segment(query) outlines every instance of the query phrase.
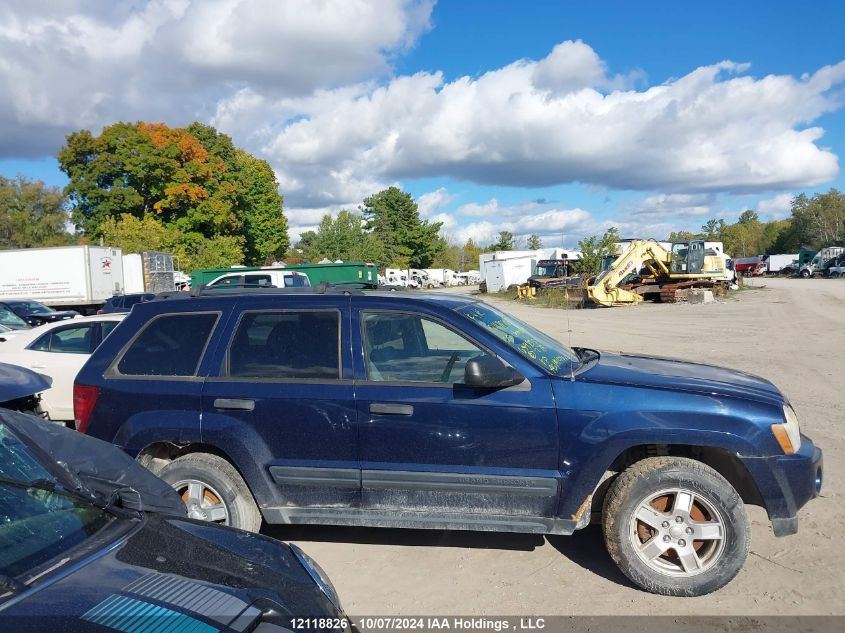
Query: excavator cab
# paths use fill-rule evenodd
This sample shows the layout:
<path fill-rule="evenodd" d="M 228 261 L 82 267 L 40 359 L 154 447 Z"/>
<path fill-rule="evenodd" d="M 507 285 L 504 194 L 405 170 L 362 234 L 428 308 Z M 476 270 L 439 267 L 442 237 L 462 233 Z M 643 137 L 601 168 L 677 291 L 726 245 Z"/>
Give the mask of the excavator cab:
<path fill-rule="evenodd" d="M 672 243 L 670 266 L 670 275 L 696 275 L 701 274 L 704 267 L 705 248 L 703 240 L 691 240 L 693 241 L 678 242 Z"/>

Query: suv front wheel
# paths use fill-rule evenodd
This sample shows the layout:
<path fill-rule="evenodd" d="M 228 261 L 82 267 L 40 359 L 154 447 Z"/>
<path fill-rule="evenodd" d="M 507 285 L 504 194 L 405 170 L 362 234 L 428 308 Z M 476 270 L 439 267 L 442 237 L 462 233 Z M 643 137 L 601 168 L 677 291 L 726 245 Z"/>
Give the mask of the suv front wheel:
<path fill-rule="evenodd" d="M 670 457 L 654 457 L 637 462 L 619 475 L 606 496 L 603 509 L 603 524 L 606 547 L 613 560 L 631 581 L 650 592 L 675 596 L 698 596 L 717 590 L 734 578 L 745 562 L 750 546 L 750 527 L 743 503 L 735 489 L 717 472 L 704 464 L 688 458 Z"/>
<path fill-rule="evenodd" d="M 158 474 L 160 478 L 172 486 L 182 498 L 187 507 L 189 518 L 208 521 L 257 533 L 261 526 L 261 515 L 245 482 L 236 469 L 226 460 L 215 455 L 203 453 L 192 453 L 178 458 L 164 466 Z"/>

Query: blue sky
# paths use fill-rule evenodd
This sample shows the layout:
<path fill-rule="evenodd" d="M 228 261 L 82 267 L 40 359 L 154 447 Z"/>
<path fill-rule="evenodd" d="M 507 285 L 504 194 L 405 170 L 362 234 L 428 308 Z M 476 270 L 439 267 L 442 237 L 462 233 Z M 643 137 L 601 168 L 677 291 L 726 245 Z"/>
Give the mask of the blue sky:
<path fill-rule="evenodd" d="M 313 227 L 323 214 L 354 207 L 367 194 L 394 183 L 415 195 L 427 217 L 444 223 L 444 232 L 451 241 L 490 241 L 498 230 L 541 234 L 547 244 L 573 245 L 579 238 L 617 224 L 628 235 L 663 237 L 670 229 L 696 228 L 710 217 L 734 218 L 747 207 L 768 218 L 785 217 L 791 195 L 844 187 L 839 161 L 845 147 L 845 47 L 841 35 L 845 3 L 829 1 L 798 4 L 785 2 L 630 3 L 380 0 L 381 4 L 344 2 L 326 5 L 256 0 L 220 0 L 215 11 L 195 0 L 163 0 L 159 3 L 136 2 L 20 5 L 0 9 L 0 21 L 13 26 L 0 34 L 0 80 L 12 87 L 0 96 L 0 175 L 21 174 L 61 186 L 66 181 L 53 158 L 65 133 L 84 126 L 95 131 L 116 120 L 159 120 L 178 126 L 196 119 L 212 123 L 275 167 L 294 235 Z"/>

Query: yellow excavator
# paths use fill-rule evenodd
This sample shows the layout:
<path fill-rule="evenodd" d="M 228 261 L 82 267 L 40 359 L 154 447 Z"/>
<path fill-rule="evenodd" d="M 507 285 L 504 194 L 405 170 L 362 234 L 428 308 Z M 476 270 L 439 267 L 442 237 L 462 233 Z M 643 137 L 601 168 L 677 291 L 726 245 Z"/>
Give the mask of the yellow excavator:
<path fill-rule="evenodd" d="M 716 250 L 705 248 L 704 240 L 696 240 L 672 243 L 671 250 L 667 250 L 655 240 L 633 240 L 626 245 L 623 251 L 602 273 L 586 282 L 586 294 L 595 303 L 605 306 L 636 304 L 643 301 L 645 296 L 657 294 L 661 301 L 675 302 L 679 290 L 697 287 L 711 287 L 718 284 L 730 284 L 733 272 L 727 269 L 727 258 Z"/>

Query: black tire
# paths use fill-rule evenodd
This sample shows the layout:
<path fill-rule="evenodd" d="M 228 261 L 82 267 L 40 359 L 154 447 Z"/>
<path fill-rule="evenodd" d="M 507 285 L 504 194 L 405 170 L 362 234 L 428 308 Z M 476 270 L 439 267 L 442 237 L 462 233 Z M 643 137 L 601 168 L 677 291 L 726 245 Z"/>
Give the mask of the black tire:
<path fill-rule="evenodd" d="M 730 582 L 743 566 L 750 548 L 750 526 L 743 502 L 734 488 L 718 473 L 707 465 L 688 458 L 670 457 L 654 457 L 637 462 L 618 476 L 605 497 L 602 520 L 606 547 L 611 557 L 620 569 L 632 582 L 649 592 L 673 596 L 699 596 L 715 591 Z M 706 528 L 712 533 L 718 532 L 721 536 L 697 540 L 690 535 Z M 670 504 L 684 506 L 685 495 L 689 495 L 689 511 L 671 509 Z M 641 508 L 654 528 L 635 515 Z M 661 502 L 673 488 L 676 494 Z M 686 569 L 696 564 L 701 565 L 697 571 Z"/>
<path fill-rule="evenodd" d="M 800 276 L 805 279 L 809 278 L 811 277 L 811 273 L 807 270 L 805 269 L 800 272 Z"/>
<path fill-rule="evenodd" d="M 166 465 L 157 473 L 160 478 L 175 488 L 183 497 L 188 507 L 191 518 L 206 520 L 252 532 L 258 532 L 261 526 L 262 518 L 254 499 L 247 485 L 236 469 L 226 460 L 215 455 L 203 453 L 192 453 L 176 459 Z M 190 498 L 197 485 L 203 486 L 199 493 Z M 219 509 L 222 505 L 226 515 L 221 518 Z"/>

